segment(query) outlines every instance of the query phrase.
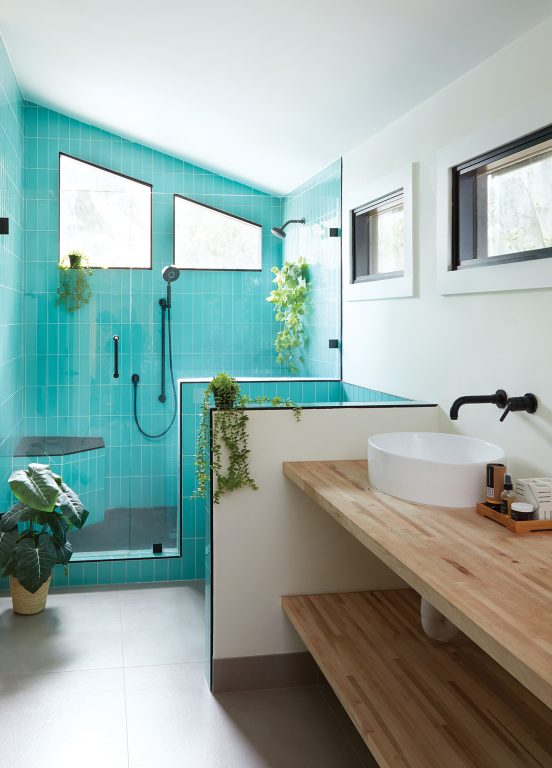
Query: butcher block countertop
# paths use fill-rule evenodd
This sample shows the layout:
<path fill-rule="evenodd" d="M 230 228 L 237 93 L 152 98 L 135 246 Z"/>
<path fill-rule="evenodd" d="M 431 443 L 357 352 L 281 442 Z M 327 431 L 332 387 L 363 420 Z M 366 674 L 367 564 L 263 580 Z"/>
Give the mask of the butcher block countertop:
<path fill-rule="evenodd" d="M 446 509 L 405 502 L 372 489 L 367 481 L 367 463 L 363 461 L 284 462 L 284 474 L 417 592 L 427 599 L 482 649 L 552 710 L 552 532 L 515 535 L 494 522 L 481 517 L 472 509 Z"/>

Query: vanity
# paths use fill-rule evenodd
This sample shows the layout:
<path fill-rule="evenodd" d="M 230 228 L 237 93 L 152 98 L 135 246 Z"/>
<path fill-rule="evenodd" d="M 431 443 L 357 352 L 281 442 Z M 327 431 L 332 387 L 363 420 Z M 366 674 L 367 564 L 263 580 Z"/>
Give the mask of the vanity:
<path fill-rule="evenodd" d="M 479 517 L 473 508 L 445 508 L 404 501 L 373 489 L 368 483 L 367 461 L 336 461 L 284 462 L 284 475 L 404 581 L 409 589 L 282 597 L 282 607 L 379 764 L 395 768 L 507 768 L 552 765 L 552 533 L 517 537 L 492 521 Z M 440 644 L 426 637 L 419 623 L 419 594 L 463 632 L 450 643 Z"/>

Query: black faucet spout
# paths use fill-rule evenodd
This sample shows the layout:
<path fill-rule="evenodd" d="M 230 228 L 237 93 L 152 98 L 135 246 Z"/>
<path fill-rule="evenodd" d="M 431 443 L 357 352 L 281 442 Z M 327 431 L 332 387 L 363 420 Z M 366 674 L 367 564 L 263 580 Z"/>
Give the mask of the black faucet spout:
<path fill-rule="evenodd" d="M 467 404 L 479 404 L 488 403 L 496 405 L 499 409 L 505 409 L 507 402 L 507 395 L 505 391 L 499 388 L 493 395 L 485 395 L 463 396 L 456 399 L 452 405 L 450 411 L 450 420 L 457 420 L 460 407 Z"/>

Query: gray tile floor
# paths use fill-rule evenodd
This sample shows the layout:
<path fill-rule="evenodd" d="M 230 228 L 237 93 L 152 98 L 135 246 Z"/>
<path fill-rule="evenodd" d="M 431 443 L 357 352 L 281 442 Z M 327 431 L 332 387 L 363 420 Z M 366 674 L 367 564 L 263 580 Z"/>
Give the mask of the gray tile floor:
<path fill-rule="evenodd" d="M 2 739 L 1 768 L 153 768 L 357 768 L 374 765 L 328 697 L 328 692 L 316 687 L 210 695 L 204 676 L 204 629 L 202 588 L 193 583 L 131 589 L 57 593 L 50 595 L 46 612 L 33 617 L 15 616 L 8 597 L 0 597 L 0 716 Z"/>

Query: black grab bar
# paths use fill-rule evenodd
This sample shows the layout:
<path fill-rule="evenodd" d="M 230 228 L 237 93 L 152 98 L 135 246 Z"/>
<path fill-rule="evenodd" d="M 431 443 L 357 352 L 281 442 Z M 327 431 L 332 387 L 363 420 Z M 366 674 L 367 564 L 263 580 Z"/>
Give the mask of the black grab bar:
<path fill-rule="evenodd" d="M 118 334 L 113 336 L 114 348 L 114 367 L 113 378 L 119 378 L 119 338 Z"/>

